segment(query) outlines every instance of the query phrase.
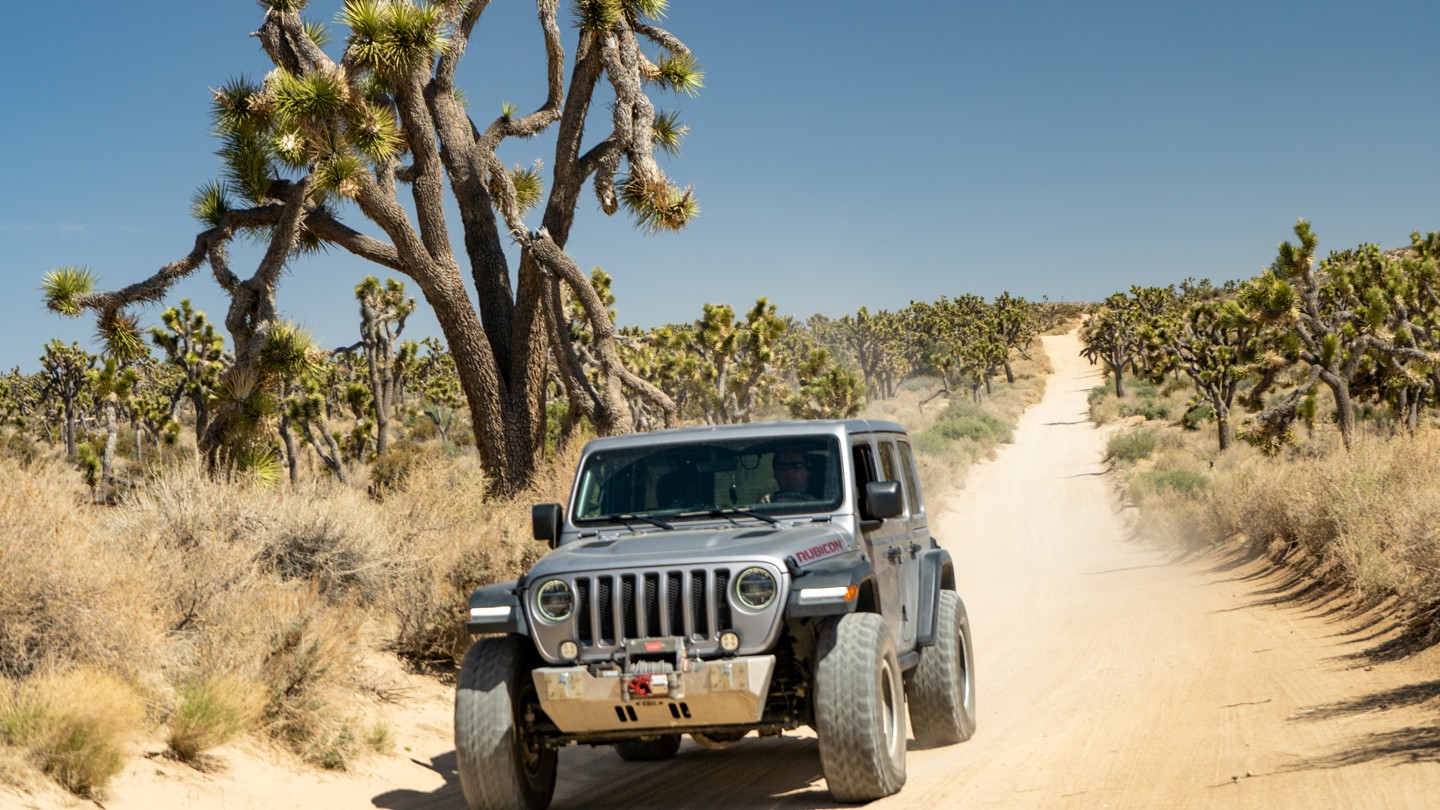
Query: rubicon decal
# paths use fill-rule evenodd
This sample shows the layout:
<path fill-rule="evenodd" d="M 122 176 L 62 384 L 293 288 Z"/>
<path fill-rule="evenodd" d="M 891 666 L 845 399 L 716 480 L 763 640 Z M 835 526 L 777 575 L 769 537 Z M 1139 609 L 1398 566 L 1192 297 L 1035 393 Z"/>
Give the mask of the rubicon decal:
<path fill-rule="evenodd" d="M 802 565 L 808 564 L 828 557 L 840 552 L 844 548 L 842 543 L 839 539 L 828 541 L 797 552 L 795 556 L 798 562 Z"/>

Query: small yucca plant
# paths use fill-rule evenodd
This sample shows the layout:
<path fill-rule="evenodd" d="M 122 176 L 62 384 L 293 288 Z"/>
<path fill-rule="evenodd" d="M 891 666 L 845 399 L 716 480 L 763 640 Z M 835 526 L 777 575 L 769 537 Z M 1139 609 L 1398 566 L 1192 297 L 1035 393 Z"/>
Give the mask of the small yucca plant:
<path fill-rule="evenodd" d="M 88 268 L 71 266 L 57 269 L 46 273 L 42 282 L 42 289 L 48 309 L 63 315 L 78 316 L 83 310 L 76 299 L 92 292 L 95 285 L 95 276 Z"/>

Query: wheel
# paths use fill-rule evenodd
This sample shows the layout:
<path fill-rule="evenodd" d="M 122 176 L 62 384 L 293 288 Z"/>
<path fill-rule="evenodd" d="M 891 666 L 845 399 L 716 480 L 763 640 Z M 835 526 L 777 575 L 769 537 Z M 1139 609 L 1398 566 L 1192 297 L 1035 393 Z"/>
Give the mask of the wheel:
<path fill-rule="evenodd" d="M 877 614 L 857 613 L 827 619 L 820 632 L 815 680 L 815 723 L 823 772 L 834 799 L 846 802 L 870 801 L 895 793 L 903 786 L 906 777 L 903 675 L 900 668 L 894 640 L 884 619 Z"/>
<path fill-rule="evenodd" d="M 695 732 L 690 735 L 693 741 L 702 747 L 713 750 L 722 750 L 729 747 L 747 735 L 748 731 L 716 732 Z"/>
<path fill-rule="evenodd" d="M 621 758 L 627 761 L 657 761 L 666 760 L 677 754 L 681 741 L 681 734 L 666 734 L 650 739 L 642 739 L 626 740 L 614 743 L 614 748 Z"/>
<path fill-rule="evenodd" d="M 556 779 L 557 750 L 525 741 L 523 720 L 528 708 L 538 703 L 529 666 L 532 653 L 528 639 L 511 635 L 479 639 L 467 650 L 457 682 L 455 714 L 455 738 L 457 765 L 462 789 L 470 810 L 509 808 L 547 808 L 552 798 Z"/>
<path fill-rule="evenodd" d="M 954 591 L 942 590 L 939 599 L 935 644 L 922 651 L 920 662 L 912 673 L 908 691 L 911 728 L 918 744 L 925 747 L 948 745 L 968 740 L 976 730 L 976 702 L 972 643 L 967 613 L 963 603 Z"/>

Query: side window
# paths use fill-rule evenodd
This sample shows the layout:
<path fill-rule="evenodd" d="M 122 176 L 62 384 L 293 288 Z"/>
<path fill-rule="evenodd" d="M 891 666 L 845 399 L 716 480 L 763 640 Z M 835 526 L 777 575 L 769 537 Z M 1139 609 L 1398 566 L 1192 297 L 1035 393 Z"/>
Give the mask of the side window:
<path fill-rule="evenodd" d="M 901 483 L 902 490 L 908 492 L 909 487 L 907 481 L 903 481 L 894 441 L 885 441 L 880 444 L 881 481 L 896 481 Z M 914 509 L 912 504 L 910 511 L 914 513 Z"/>
<path fill-rule="evenodd" d="M 863 507 L 866 484 L 876 480 L 874 472 L 873 454 L 871 448 L 868 444 L 856 444 L 851 447 L 852 453 L 855 485 L 854 498 L 857 509 Z"/>
<path fill-rule="evenodd" d="M 914 457 L 909 444 L 903 441 L 898 443 L 901 457 L 901 465 L 911 514 L 920 514 L 923 509 L 923 505 L 917 470 Z"/>

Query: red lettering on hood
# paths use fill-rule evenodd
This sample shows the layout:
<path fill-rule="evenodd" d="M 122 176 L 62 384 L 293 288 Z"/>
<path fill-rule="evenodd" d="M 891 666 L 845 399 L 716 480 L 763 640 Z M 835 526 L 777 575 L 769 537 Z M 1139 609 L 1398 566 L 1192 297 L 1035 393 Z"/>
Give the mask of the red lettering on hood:
<path fill-rule="evenodd" d="M 831 540 L 800 551 L 795 555 L 798 562 L 802 565 L 817 561 L 840 552 L 844 548 L 840 540 Z"/>

